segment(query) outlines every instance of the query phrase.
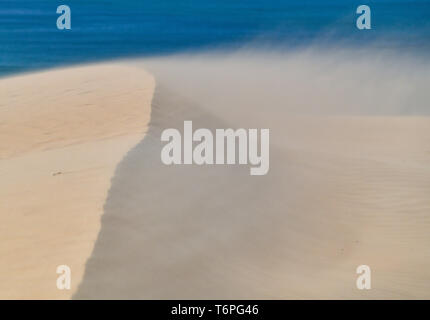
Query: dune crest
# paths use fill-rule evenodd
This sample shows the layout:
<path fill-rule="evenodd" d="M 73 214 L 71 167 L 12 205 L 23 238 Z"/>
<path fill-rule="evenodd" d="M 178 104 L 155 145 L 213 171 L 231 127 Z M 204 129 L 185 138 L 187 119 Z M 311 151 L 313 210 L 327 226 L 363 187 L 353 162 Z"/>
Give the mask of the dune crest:
<path fill-rule="evenodd" d="M 0 299 L 68 299 L 74 293 L 82 277 L 86 260 L 90 255 L 100 227 L 100 218 L 105 200 L 116 165 L 135 144 L 142 139 L 147 129 L 151 111 L 150 107 L 155 84 L 154 78 L 143 69 L 116 63 L 76 67 L 17 76 L 0 80 L 0 92 L 2 99 L 0 106 L 0 254 Z M 63 264 L 68 265 L 72 273 L 71 290 L 57 290 L 56 285 L 56 267 Z"/>

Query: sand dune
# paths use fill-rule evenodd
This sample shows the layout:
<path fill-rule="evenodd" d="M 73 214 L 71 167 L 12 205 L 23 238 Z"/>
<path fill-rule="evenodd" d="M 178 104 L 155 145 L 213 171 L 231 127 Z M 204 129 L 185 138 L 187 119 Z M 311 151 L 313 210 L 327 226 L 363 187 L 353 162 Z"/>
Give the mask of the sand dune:
<path fill-rule="evenodd" d="M 82 282 L 73 298 L 190 298 L 195 299 L 296 298 L 428 298 L 430 294 L 429 247 L 430 177 L 430 118 L 423 116 L 409 116 L 420 110 L 424 111 L 428 95 L 421 87 L 428 76 L 424 68 L 415 74 L 416 67 L 400 61 L 362 59 L 358 66 L 345 57 L 313 55 L 286 56 L 281 59 L 248 58 L 240 55 L 223 57 L 173 57 L 143 62 L 155 75 L 157 82 L 149 131 L 145 137 L 119 164 L 106 201 L 101 230 Z M 164 128 L 182 128 L 184 120 L 192 120 L 194 128 L 271 128 L 270 170 L 267 176 L 250 176 L 248 166 L 164 166 L 160 160 L 160 135 Z M 372 289 L 361 291 L 356 288 L 356 267 L 363 264 L 370 265 L 372 272 Z M 404 102 L 414 98 L 413 106 Z M 364 100 L 356 100 L 357 91 Z M 372 88 L 379 82 L 378 91 Z M 361 83 L 363 77 L 371 81 Z"/>
<path fill-rule="evenodd" d="M 86 260 L 90 255 L 100 227 L 100 218 L 103 212 L 103 206 L 115 168 L 126 152 L 143 138 L 150 116 L 150 107 L 154 86 L 154 78 L 143 70 L 119 64 L 100 64 L 19 76 L 0 80 L 1 103 L 0 111 L 0 298 L 51 299 L 69 298 L 76 289 L 82 277 Z M 63 291 L 56 289 L 56 267 L 63 264 L 69 265 L 72 272 L 72 289 Z"/>
<path fill-rule="evenodd" d="M 427 115 L 429 68 L 426 64 L 376 55 L 338 54 L 316 51 L 282 55 L 255 55 L 242 52 L 235 55 L 176 56 L 127 62 L 122 64 L 56 71 L 2 80 L 0 90 L 15 93 L 7 95 L 9 102 L 1 104 L 1 182 L 1 232 L 0 297 L 47 297 L 84 299 L 107 298 L 191 298 L 195 299 L 296 298 L 430 298 L 430 232 L 430 119 Z M 266 176 L 250 176 L 248 165 L 205 166 L 189 165 L 165 166 L 160 159 L 162 129 L 183 127 L 183 120 L 192 120 L 194 128 L 270 128 L 270 170 Z M 55 266 L 69 263 L 73 273 L 73 290 L 63 293 L 55 289 Z M 372 289 L 361 291 L 356 288 L 356 267 L 363 264 L 370 265 L 372 272 Z M 151 103 L 154 81 L 143 69 L 149 70 L 157 80 L 154 96 Z M 60 104 L 67 96 L 77 103 Z M 50 86 L 42 87 L 48 79 L 53 79 Z M 35 83 L 46 90 L 34 90 Z"/>
<path fill-rule="evenodd" d="M 101 231 L 81 284 L 74 298 L 160 298 L 220 299 L 265 298 L 427 298 L 429 294 L 428 280 L 430 273 L 426 267 L 430 258 L 427 248 L 429 244 L 430 170 L 428 166 L 429 156 L 421 147 L 429 143 L 425 137 L 416 133 L 430 130 L 430 119 L 369 118 L 303 119 L 287 123 L 294 141 L 283 149 L 271 148 L 271 170 L 267 176 L 251 177 L 246 167 L 198 167 L 194 166 L 164 167 L 159 160 L 160 145 L 158 129 L 167 121 L 174 126 L 178 114 L 165 112 L 154 109 L 153 125 L 144 140 L 128 154 L 118 167 L 105 207 Z M 373 290 L 364 292 L 355 289 L 356 267 L 362 264 L 371 266 L 373 274 Z M 387 134 L 400 141 L 407 137 L 418 142 L 409 145 L 398 142 L 385 150 L 372 144 L 363 144 L 360 140 L 383 140 Z M 194 110 L 190 118 L 204 127 L 222 123 L 208 116 L 200 118 Z M 358 148 L 348 152 L 344 145 Z M 156 95 L 154 103 L 160 103 L 161 98 Z M 316 129 L 312 134 L 307 131 L 309 127 Z M 179 98 L 171 100 L 177 105 Z M 319 150 L 320 144 L 327 147 Z"/>

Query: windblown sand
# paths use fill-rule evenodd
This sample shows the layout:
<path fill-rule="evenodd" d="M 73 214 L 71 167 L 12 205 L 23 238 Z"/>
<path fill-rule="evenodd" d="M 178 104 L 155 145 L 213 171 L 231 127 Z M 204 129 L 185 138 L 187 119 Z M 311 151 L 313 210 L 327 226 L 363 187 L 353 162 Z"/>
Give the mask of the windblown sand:
<path fill-rule="evenodd" d="M 0 89 L 9 101 L 1 105 L 0 255 L 0 297 L 72 298 L 81 299 L 114 298 L 246 299 L 319 298 L 430 298 L 430 119 L 428 113 L 429 65 L 382 57 L 327 54 L 318 51 L 276 56 L 239 54 L 221 57 L 215 55 L 148 59 L 115 66 L 109 65 L 50 72 L 1 80 Z M 270 170 L 266 176 L 250 176 L 247 165 L 213 166 L 182 165 L 166 166 L 160 161 L 161 133 L 166 128 L 182 128 L 184 120 L 192 120 L 194 128 L 270 128 Z M 55 287 L 55 269 L 60 263 L 72 266 L 72 291 L 60 293 Z M 364 263 L 372 269 L 372 290 L 358 290 L 356 268 Z M 157 84 L 152 102 L 153 79 L 141 67 L 154 74 Z"/>
<path fill-rule="evenodd" d="M 142 63 L 157 79 L 149 129 L 145 137 L 119 164 L 106 201 L 101 230 L 75 298 L 216 299 L 349 298 L 430 298 L 430 165 L 430 118 L 425 116 L 430 95 L 425 88 L 430 75 L 428 66 L 378 56 L 369 52 L 361 58 L 350 54 L 303 53 L 282 56 L 250 55 L 241 51 L 238 55 L 178 56 L 149 60 Z M 249 176 L 249 166 L 207 166 L 187 165 L 165 166 L 160 162 L 161 132 L 167 128 L 177 128 L 182 132 L 184 120 L 193 120 L 193 128 L 270 128 L 270 172 L 265 176 Z M 372 290 L 358 290 L 356 268 L 364 264 L 371 268 Z"/>
<path fill-rule="evenodd" d="M 130 148 L 143 138 L 150 116 L 150 106 L 155 83 L 153 77 L 141 69 L 119 64 L 100 64 L 24 75 L 0 80 L 0 213 L 0 299 L 68 299 L 75 292 L 83 275 L 85 263 L 91 253 L 100 228 L 100 221 L 104 204 L 116 166 Z M 56 286 L 56 269 L 58 265 L 67 265 L 71 268 L 72 276 L 71 290 L 58 290 Z"/>

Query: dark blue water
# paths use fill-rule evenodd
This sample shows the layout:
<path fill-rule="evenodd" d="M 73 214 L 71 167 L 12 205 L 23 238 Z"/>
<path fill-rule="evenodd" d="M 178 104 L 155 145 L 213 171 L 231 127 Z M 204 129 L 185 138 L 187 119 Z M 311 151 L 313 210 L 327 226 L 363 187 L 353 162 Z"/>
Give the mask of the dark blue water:
<path fill-rule="evenodd" d="M 333 0 L 329 1 L 317 0 L 210 0 L 121 0 L 0 0 L 0 75 L 67 64 L 127 56 L 152 55 L 217 48 L 232 48 L 250 43 L 256 47 L 266 45 L 290 48 L 311 44 L 364 46 L 370 43 L 397 50 L 427 51 L 430 46 L 430 0 L 404 1 L 387 0 L 371 1 Z M 361 4 L 368 4 L 372 11 L 372 30 L 359 31 L 356 27 L 356 8 Z M 56 8 L 62 4 L 70 6 L 72 14 L 72 30 L 58 30 L 56 26 L 57 17 Z"/>

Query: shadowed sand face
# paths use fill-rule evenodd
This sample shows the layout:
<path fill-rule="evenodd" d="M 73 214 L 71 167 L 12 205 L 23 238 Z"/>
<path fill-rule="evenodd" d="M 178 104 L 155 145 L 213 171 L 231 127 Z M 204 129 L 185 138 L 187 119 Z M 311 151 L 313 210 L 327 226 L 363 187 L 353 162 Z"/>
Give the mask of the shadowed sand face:
<path fill-rule="evenodd" d="M 150 127 L 143 141 L 130 151 L 118 166 L 105 204 L 101 230 L 92 255 L 87 264 L 84 278 L 74 298 L 223 298 L 428 298 L 430 294 L 429 246 L 430 178 L 430 119 L 425 117 L 387 116 L 370 117 L 365 114 L 411 114 L 423 109 L 428 94 L 421 89 L 428 73 L 411 74 L 409 69 L 385 69 L 384 64 L 360 64 L 363 69 L 336 59 L 322 59 L 304 55 L 279 61 L 281 68 L 289 67 L 282 86 L 278 83 L 282 78 L 273 61 L 266 67 L 253 60 L 221 59 L 173 59 L 146 62 L 158 81 L 152 107 Z M 270 172 L 264 176 L 250 176 L 247 166 L 206 166 L 188 165 L 166 166 L 160 160 L 162 131 L 167 128 L 182 128 L 184 120 L 192 120 L 194 128 L 270 128 Z M 372 290 L 357 291 L 355 269 L 364 263 L 372 268 Z M 405 103 L 412 96 L 414 100 L 412 112 Z M 369 112 L 369 104 L 379 106 L 377 112 Z M 372 89 L 378 82 L 381 88 Z"/>

